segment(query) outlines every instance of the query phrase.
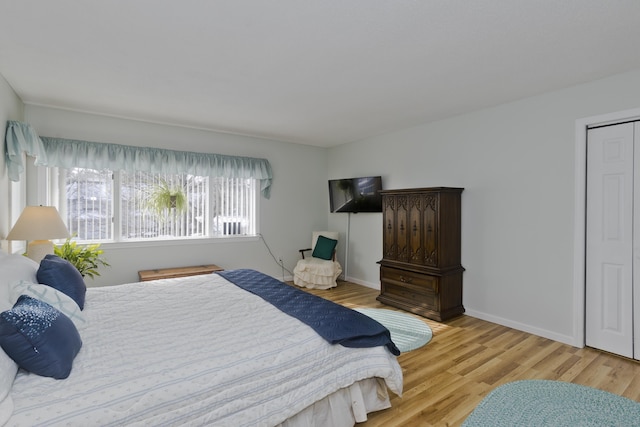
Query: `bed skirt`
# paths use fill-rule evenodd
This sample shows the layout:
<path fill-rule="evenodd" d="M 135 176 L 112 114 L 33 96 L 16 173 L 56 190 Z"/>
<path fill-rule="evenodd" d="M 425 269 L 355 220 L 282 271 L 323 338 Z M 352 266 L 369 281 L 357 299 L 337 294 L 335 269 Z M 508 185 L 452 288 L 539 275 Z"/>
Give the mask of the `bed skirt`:
<path fill-rule="evenodd" d="M 276 427 L 339 427 L 352 426 L 358 423 L 367 421 L 367 414 L 391 407 L 386 385 L 383 380 L 375 378 L 369 378 L 357 382 L 348 387 L 339 390 L 317 402 L 281 423 Z"/>

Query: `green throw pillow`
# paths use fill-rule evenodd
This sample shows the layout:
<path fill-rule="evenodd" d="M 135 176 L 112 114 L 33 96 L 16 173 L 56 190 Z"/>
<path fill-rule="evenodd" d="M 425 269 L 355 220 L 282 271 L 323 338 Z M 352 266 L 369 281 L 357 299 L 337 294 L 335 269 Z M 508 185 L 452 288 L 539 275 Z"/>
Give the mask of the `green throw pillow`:
<path fill-rule="evenodd" d="M 315 247 L 312 253 L 312 257 L 328 260 L 331 260 L 333 256 L 333 253 L 338 241 L 333 239 L 328 238 L 324 236 L 320 235 L 317 240 Z"/>

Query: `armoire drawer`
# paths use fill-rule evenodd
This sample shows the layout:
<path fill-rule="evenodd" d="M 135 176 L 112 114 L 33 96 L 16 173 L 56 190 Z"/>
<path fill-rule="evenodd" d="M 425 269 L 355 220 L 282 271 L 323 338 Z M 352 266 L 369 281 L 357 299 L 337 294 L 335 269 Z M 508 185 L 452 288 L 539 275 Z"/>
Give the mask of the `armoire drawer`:
<path fill-rule="evenodd" d="M 382 281 L 383 293 L 384 297 L 399 301 L 403 301 L 408 304 L 419 306 L 433 310 L 438 310 L 438 299 L 435 293 L 412 287 L 400 285 L 398 285 L 394 282 L 388 282 Z"/>
<path fill-rule="evenodd" d="M 421 293 L 426 291 L 429 293 L 439 293 L 439 278 L 419 273 L 404 270 L 390 267 L 382 266 L 381 269 L 381 280 L 387 283 L 394 283 L 397 285 L 411 289 L 415 292 Z"/>

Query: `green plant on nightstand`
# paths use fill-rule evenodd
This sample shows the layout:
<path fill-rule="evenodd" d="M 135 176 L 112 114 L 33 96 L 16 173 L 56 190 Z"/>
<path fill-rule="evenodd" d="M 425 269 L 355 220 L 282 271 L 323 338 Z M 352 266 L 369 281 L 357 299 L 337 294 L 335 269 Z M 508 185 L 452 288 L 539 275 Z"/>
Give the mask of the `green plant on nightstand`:
<path fill-rule="evenodd" d="M 72 241 L 70 236 L 63 244 L 54 246 L 54 254 L 74 265 L 83 277 L 87 276 L 92 278 L 101 274 L 97 270 L 99 266 L 111 266 L 102 257 L 104 251 L 100 247 L 99 243 L 84 245 L 80 245 L 76 242 Z"/>

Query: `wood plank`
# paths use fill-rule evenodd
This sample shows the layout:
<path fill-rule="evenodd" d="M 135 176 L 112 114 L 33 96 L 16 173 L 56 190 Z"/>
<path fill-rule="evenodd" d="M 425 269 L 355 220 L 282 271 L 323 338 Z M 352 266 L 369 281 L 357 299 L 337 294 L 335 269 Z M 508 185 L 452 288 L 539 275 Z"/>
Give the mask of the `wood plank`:
<path fill-rule="evenodd" d="M 204 265 L 183 267 L 143 270 L 138 272 L 140 282 L 141 281 L 146 281 L 162 279 L 184 277 L 203 274 L 209 274 L 218 271 L 222 271 L 223 269 L 216 265 L 211 264 L 209 265 Z"/>
<path fill-rule="evenodd" d="M 496 387 L 508 382 L 526 379 L 549 379 L 577 383 L 612 392 L 640 402 L 640 363 L 635 361 L 589 348 L 581 349 L 464 315 L 445 322 L 424 319 L 432 329 L 434 334 L 432 341 L 422 348 L 400 355 L 398 359 L 404 373 L 404 390 L 403 397 L 391 396 L 392 408 L 370 414 L 367 422 L 357 425 L 367 427 L 420 426 L 459 426 L 486 394 Z M 338 287 L 327 290 L 305 290 L 349 307 L 366 307 L 396 309 L 382 304 L 375 299 L 378 294 L 377 290 L 347 282 L 339 282 Z"/>

